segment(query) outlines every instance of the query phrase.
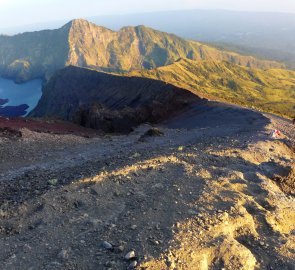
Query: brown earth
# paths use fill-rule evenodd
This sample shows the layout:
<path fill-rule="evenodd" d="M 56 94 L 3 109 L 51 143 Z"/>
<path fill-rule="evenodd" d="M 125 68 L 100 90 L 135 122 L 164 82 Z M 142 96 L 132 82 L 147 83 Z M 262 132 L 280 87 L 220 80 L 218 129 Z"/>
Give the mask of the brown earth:
<path fill-rule="evenodd" d="M 129 135 L 87 138 L 69 134 L 60 135 L 42 133 L 21 129 L 22 137 L 12 139 L 0 137 L 0 269 L 133 269 L 137 263 L 137 269 L 281 269 L 295 269 L 295 198 L 285 191 L 276 179 L 290 176 L 294 163 L 294 127 L 289 120 L 212 102 L 212 107 L 201 108 L 193 107 L 157 126 L 159 132 L 149 131 L 152 126 L 142 125 Z M 273 139 L 269 136 L 276 127 L 284 134 L 278 139 Z M 125 255 L 133 250 L 136 257 L 126 261 Z"/>
<path fill-rule="evenodd" d="M 22 137 L 22 129 L 26 129 L 32 131 L 41 133 L 62 134 L 71 134 L 79 136 L 92 137 L 102 133 L 92 129 L 82 127 L 69 122 L 53 119 L 46 119 L 48 120 L 33 118 L 35 119 L 23 118 L 19 117 L 15 118 L 0 117 L 0 137 L 9 137 L 7 138 L 16 137 Z"/>

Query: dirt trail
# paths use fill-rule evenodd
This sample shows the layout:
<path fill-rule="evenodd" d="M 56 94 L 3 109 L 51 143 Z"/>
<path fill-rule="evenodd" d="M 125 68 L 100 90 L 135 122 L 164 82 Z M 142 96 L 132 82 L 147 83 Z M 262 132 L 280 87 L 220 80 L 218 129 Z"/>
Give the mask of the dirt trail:
<path fill-rule="evenodd" d="M 24 137 L 20 139 L 1 138 L 0 191 L 0 269 L 126 269 L 130 268 L 151 269 L 295 269 L 295 197 L 284 193 L 275 179 L 286 177 L 294 166 L 294 151 L 291 147 L 294 142 L 294 128 L 289 121 L 268 115 L 264 115 L 230 106 L 226 107 L 211 107 L 203 114 L 194 107 L 159 126 L 164 135 L 160 137 L 141 137 L 151 126 L 143 125 L 127 136 L 108 136 L 88 139 L 70 135 L 54 135 L 23 131 Z M 278 141 L 270 138 L 271 130 L 278 127 L 284 134 Z M 124 259 L 125 254 L 133 250 L 136 257 L 129 260 Z"/>

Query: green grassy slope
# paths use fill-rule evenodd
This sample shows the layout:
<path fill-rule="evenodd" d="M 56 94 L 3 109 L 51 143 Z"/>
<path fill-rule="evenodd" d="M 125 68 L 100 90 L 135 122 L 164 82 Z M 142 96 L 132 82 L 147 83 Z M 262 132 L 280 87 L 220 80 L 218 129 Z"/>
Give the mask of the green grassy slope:
<path fill-rule="evenodd" d="M 161 80 L 189 90 L 195 93 L 199 93 L 211 96 L 221 100 L 277 114 L 284 116 L 293 117 L 295 113 L 295 72 L 281 69 L 273 69 L 265 70 L 253 69 L 237 65 L 222 61 L 194 61 L 186 59 L 182 59 L 171 65 L 151 70 L 135 71 L 130 73 L 130 76 L 141 76 Z"/>

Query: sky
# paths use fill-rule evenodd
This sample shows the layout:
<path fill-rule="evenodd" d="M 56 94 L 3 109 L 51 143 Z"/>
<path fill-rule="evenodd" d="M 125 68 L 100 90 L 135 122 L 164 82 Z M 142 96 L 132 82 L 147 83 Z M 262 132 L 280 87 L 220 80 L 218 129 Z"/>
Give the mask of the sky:
<path fill-rule="evenodd" d="M 295 13 L 295 0 L 0 0 L 0 28 L 6 28 L 16 26 L 32 24 L 36 23 L 78 18 L 83 18 L 93 16 L 137 13 L 172 10 L 197 9 L 220 9 L 233 10 L 256 11 L 267 11 Z"/>

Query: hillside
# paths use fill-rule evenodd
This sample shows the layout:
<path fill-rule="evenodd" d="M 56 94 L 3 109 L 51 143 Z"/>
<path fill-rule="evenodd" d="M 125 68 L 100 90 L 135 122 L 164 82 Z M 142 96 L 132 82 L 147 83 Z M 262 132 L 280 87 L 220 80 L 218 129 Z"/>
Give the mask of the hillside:
<path fill-rule="evenodd" d="M 250 55 L 283 62 L 290 68 L 295 69 L 295 15 L 291 13 L 270 12 L 232 11 L 221 9 L 223 10 L 181 10 L 157 12 L 153 12 L 138 14 L 128 14 L 112 16 L 99 16 L 90 18 L 90 21 L 100 25 L 104 25 L 112 29 L 118 29 L 124 25 L 133 25 L 144 24 L 162 31 L 173 33 L 183 38 L 190 39 L 217 44 L 223 44 L 227 50 L 235 51 L 241 54 Z"/>
<path fill-rule="evenodd" d="M 91 23 L 85 20 L 73 20 L 61 28 L 56 30 L 48 30 L 36 32 L 19 34 L 14 36 L 0 36 L 0 76 L 12 78 L 17 81 L 24 81 L 39 77 L 48 78 L 57 70 L 66 66 L 71 65 L 83 67 L 89 67 L 101 70 L 123 72 L 138 69 L 148 69 L 167 65 L 172 63 L 180 58 L 186 58 L 194 60 L 221 60 L 245 66 L 264 69 L 273 67 L 282 69 L 284 65 L 276 62 L 259 60 L 253 57 L 245 56 L 230 52 L 222 51 L 197 42 L 185 40 L 174 35 L 154 30 L 145 26 L 129 27 L 124 27 L 120 31 L 115 32 L 103 27 Z"/>
<path fill-rule="evenodd" d="M 205 61 L 193 61 L 186 59 L 182 59 L 168 66 L 146 71 L 137 71 L 131 72 L 130 76 L 141 76 L 149 78 L 158 79 L 175 85 L 182 88 L 187 89 L 195 93 L 203 93 L 225 101 L 250 107 L 254 107 L 266 111 L 291 117 L 294 117 L 295 109 L 295 72 L 286 70 L 278 69 L 261 70 L 244 67 L 237 65 L 233 65 L 227 62 Z"/>

